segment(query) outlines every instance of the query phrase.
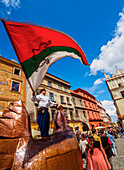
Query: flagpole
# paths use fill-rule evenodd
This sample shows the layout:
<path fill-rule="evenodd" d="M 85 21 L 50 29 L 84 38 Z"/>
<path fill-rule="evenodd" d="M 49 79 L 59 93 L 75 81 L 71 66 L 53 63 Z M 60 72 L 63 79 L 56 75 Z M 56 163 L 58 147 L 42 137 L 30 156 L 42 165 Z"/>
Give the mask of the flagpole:
<path fill-rule="evenodd" d="M 32 91 L 35 92 L 29 80 L 27 79 L 28 82 Z"/>

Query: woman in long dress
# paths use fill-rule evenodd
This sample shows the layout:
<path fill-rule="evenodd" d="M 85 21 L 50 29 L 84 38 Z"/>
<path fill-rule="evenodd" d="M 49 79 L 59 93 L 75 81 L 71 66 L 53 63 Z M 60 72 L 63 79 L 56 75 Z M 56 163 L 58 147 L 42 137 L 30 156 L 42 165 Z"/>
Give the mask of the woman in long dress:
<path fill-rule="evenodd" d="M 63 106 L 61 105 L 57 108 L 57 112 L 56 117 L 54 123 L 54 133 L 56 132 L 65 131 L 63 130 L 68 130 L 72 129 L 68 124 L 66 118 L 65 111 L 64 113 Z"/>
<path fill-rule="evenodd" d="M 89 140 L 88 149 L 87 155 L 88 159 L 88 170 L 110 170 L 111 168 L 110 164 L 109 163 L 106 155 L 102 146 L 101 146 L 99 141 L 95 141 L 92 136 L 91 138 L 90 136 Z"/>

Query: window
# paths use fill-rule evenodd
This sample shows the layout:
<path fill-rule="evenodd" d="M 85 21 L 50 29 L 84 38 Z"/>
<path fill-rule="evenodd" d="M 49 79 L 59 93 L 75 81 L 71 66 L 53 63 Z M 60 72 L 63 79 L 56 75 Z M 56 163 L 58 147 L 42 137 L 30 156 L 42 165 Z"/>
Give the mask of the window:
<path fill-rule="evenodd" d="M 86 114 L 84 110 L 83 113 L 83 114 L 86 119 Z"/>
<path fill-rule="evenodd" d="M 90 112 L 89 111 L 87 112 L 88 114 L 89 119 L 91 119 Z"/>
<path fill-rule="evenodd" d="M 94 116 L 94 119 L 97 119 L 97 112 L 93 112 Z"/>
<path fill-rule="evenodd" d="M 50 100 L 53 101 L 54 101 L 53 94 L 54 93 L 50 93 Z"/>
<path fill-rule="evenodd" d="M 19 92 L 19 83 L 12 81 L 12 84 L 11 91 L 14 91 Z"/>
<path fill-rule="evenodd" d="M 98 114 L 99 119 L 101 119 L 101 117 L 99 113 Z"/>
<path fill-rule="evenodd" d="M 120 83 L 117 85 L 120 87 L 123 85 Z"/>
<path fill-rule="evenodd" d="M 122 97 L 124 97 L 124 91 L 119 92 L 121 93 Z"/>
<path fill-rule="evenodd" d="M 84 105 L 87 106 L 86 103 L 86 101 L 84 101 Z"/>
<path fill-rule="evenodd" d="M 82 100 L 78 100 L 80 101 L 80 105 L 83 106 Z"/>
<path fill-rule="evenodd" d="M 4 106 L 2 105 L 0 105 L 0 110 L 4 110 Z"/>
<path fill-rule="evenodd" d="M 68 96 L 67 98 L 67 102 L 68 106 L 70 104 L 70 100 Z"/>
<path fill-rule="evenodd" d="M 64 97 L 62 96 L 60 96 L 61 103 L 64 103 Z"/>
<path fill-rule="evenodd" d="M 71 121 L 73 118 L 73 112 L 71 110 L 70 113 Z"/>
<path fill-rule="evenodd" d="M 59 90 L 62 90 L 62 88 L 59 84 Z"/>
<path fill-rule="evenodd" d="M 76 98 L 72 98 L 73 105 L 74 104 L 76 104 L 75 99 Z"/>
<path fill-rule="evenodd" d="M 65 88 L 65 92 L 67 92 L 67 88 Z"/>
<path fill-rule="evenodd" d="M 51 87 L 52 87 L 52 84 L 49 80 L 48 82 L 48 86 Z"/>
<path fill-rule="evenodd" d="M 79 117 L 78 112 L 78 110 L 74 110 L 76 111 L 76 117 Z"/>
<path fill-rule="evenodd" d="M 52 116 L 52 121 L 55 120 L 55 114 L 56 116 L 55 111 L 56 110 L 51 110 Z"/>
<path fill-rule="evenodd" d="M 94 112 L 92 112 L 92 116 L 94 120 L 95 119 Z"/>
<path fill-rule="evenodd" d="M 20 69 L 15 68 L 14 70 L 14 74 L 19 75 L 20 73 Z"/>

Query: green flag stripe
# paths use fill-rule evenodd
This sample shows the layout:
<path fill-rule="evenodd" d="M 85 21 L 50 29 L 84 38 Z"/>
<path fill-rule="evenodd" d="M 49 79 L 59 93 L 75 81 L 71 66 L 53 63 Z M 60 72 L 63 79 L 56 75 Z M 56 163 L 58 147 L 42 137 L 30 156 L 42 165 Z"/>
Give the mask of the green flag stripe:
<path fill-rule="evenodd" d="M 35 72 L 39 66 L 39 65 L 46 57 L 55 52 L 64 51 L 72 53 L 72 52 L 79 56 L 79 58 L 80 56 L 83 63 L 84 63 L 82 59 L 82 57 L 80 53 L 75 49 L 70 47 L 62 46 L 53 46 L 48 48 L 47 48 L 41 51 L 38 55 L 34 55 L 34 56 L 27 60 L 22 63 L 21 64 L 22 67 L 25 73 L 27 80 L 33 73 L 34 72 Z"/>

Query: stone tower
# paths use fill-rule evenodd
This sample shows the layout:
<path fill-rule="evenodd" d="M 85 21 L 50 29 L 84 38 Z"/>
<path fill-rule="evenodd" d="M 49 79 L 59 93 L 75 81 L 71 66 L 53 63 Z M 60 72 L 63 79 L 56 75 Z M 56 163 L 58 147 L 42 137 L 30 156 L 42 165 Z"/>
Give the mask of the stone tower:
<path fill-rule="evenodd" d="M 122 122 L 123 128 L 124 126 L 124 73 L 123 71 L 118 69 L 116 65 L 116 70 L 115 75 L 111 74 L 111 76 L 108 74 L 104 73 L 106 79 L 106 83 L 112 98 L 114 101 L 114 103 L 116 107 L 119 120 Z"/>

